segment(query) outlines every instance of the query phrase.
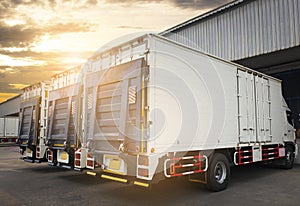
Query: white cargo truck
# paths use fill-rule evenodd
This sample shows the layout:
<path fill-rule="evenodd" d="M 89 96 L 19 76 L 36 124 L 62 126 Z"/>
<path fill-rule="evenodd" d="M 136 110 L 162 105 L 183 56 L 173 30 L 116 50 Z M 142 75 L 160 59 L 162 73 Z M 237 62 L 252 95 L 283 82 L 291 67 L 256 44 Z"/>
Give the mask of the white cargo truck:
<path fill-rule="evenodd" d="M 245 67 L 209 55 L 154 34 L 148 34 L 124 42 L 114 43 L 98 50 L 88 61 L 89 68 L 85 71 L 84 83 L 83 118 L 83 135 L 87 143 L 86 167 L 93 170 L 86 172 L 91 175 L 99 175 L 103 178 L 126 183 L 131 182 L 136 185 L 148 187 L 153 183 L 163 179 L 187 175 L 190 181 L 205 183 L 210 190 L 219 191 L 227 187 L 230 174 L 230 166 L 248 164 L 259 162 L 276 163 L 287 169 L 292 168 L 297 149 L 294 128 L 288 121 L 286 114 L 289 110 L 282 96 L 281 81 Z"/>
<path fill-rule="evenodd" d="M 40 162 L 46 160 L 46 133 L 47 129 L 48 109 L 48 98 L 50 86 L 50 82 L 44 81 L 29 86 L 23 89 L 22 88 L 22 92 L 20 106 L 19 120 L 18 143 L 20 148 L 20 152 L 24 160 L 30 162 Z"/>
<path fill-rule="evenodd" d="M 51 80 L 51 90 L 49 94 L 49 107 L 48 120 L 47 141 L 46 145 L 48 146 L 47 155 L 49 164 L 59 166 L 66 168 L 74 168 L 74 155 L 76 148 L 80 147 L 79 136 L 80 125 L 77 121 L 79 117 L 78 114 L 80 114 L 80 97 L 78 96 L 81 83 L 79 75 L 80 75 L 81 67 L 75 67 L 75 68 L 67 70 L 58 74 L 54 75 Z"/>
<path fill-rule="evenodd" d="M 1 117 L 0 120 L 0 142 L 16 142 L 16 141 L 18 137 L 18 124 L 19 120 L 18 117 L 9 116 L 7 117 Z"/>

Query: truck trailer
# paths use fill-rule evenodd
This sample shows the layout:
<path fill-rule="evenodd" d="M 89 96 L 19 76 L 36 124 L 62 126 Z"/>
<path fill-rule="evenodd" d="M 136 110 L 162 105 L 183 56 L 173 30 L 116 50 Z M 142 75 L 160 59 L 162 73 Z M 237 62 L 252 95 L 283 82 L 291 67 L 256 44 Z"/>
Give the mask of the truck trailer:
<path fill-rule="evenodd" d="M 99 49 L 88 61 L 88 68 L 84 73 L 84 88 L 82 130 L 87 143 L 86 162 L 86 167 L 92 169 L 86 173 L 96 176 L 125 183 L 131 182 L 137 186 L 149 187 L 153 183 L 169 178 L 188 176 L 189 181 L 205 183 L 211 191 L 220 191 L 227 187 L 230 175 L 230 167 L 234 165 L 244 165 L 258 162 L 275 163 L 286 169 L 292 168 L 297 149 L 295 142 L 295 131 L 288 118 L 287 114 L 289 110 L 282 96 L 281 81 L 243 66 L 224 60 L 154 34 L 148 34 L 121 42 L 116 42 Z"/>
<path fill-rule="evenodd" d="M 48 99 L 50 82 L 44 81 L 29 86 L 22 89 L 22 92 L 20 106 L 19 120 L 18 143 L 20 148 L 20 152 L 24 160 L 30 162 L 40 162 L 46 160 L 46 136 L 48 113 Z"/>
<path fill-rule="evenodd" d="M 0 120 L 0 142 L 16 142 L 16 141 L 18 138 L 18 128 L 19 118 L 17 117 L 12 116 L 8 116 L 6 117 L 1 117 Z"/>
<path fill-rule="evenodd" d="M 78 114 L 80 114 L 79 103 L 80 99 L 79 92 L 81 84 L 80 75 L 81 67 L 76 67 L 74 68 L 55 75 L 51 79 L 51 90 L 49 94 L 49 107 L 48 120 L 47 141 L 46 143 L 48 147 L 47 154 L 49 164 L 55 166 L 59 166 L 70 169 L 74 167 L 74 153 L 76 149 L 80 145 L 78 137 L 79 129 Z"/>

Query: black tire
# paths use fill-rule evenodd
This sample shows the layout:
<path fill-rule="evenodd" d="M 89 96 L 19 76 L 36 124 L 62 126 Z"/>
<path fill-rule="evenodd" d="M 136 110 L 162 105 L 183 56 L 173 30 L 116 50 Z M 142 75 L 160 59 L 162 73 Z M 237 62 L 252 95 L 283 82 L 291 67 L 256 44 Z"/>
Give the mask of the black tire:
<path fill-rule="evenodd" d="M 213 157 L 211 158 L 211 162 L 209 165 L 207 172 L 207 183 L 206 187 L 210 190 L 216 192 L 221 191 L 227 188 L 230 176 L 230 169 L 229 162 L 225 155 L 221 153 L 215 153 Z"/>
<path fill-rule="evenodd" d="M 293 168 L 295 156 L 293 147 L 291 145 L 287 145 L 285 149 L 286 149 L 286 153 L 284 161 L 284 163 L 281 167 L 281 168 L 286 169 L 291 169 Z"/>

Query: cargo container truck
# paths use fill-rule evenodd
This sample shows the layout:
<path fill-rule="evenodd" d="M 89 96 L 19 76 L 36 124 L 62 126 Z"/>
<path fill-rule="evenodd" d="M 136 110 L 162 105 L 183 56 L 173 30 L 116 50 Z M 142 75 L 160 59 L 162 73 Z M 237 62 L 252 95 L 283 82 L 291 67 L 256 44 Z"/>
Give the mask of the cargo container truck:
<path fill-rule="evenodd" d="M 78 111 L 79 99 L 78 95 L 80 87 L 80 76 L 81 67 L 77 67 L 58 74 L 54 75 L 51 80 L 51 91 L 49 94 L 49 105 L 48 120 L 47 141 L 48 151 L 47 149 L 48 164 L 55 166 L 60 166 L 66 168 L 73 168 L 74 164 L 74 152 L 79 145 L 78 138 L 78 133 L 79 129 L 77 121 L 78 121 L 78 114 L 80 114 Z"/>
<path fill-rule="evenodd" d="M 50 86 L 50 82 L 44 81 L 29 86 L 22 89 L 22 93 L 21 97 L 19 119 L 18 142 L 20 148 L 20 152 L 24 160 L 30 162 L 40 162 L 46 160 L 46 136 L 48 113 L 48 98 Z"/>
<path fill-rule="evenodd" d="M 12 116 L 8 116 L 6 117 L 1 117 L 0 120 L 0 142 L 16 142 L 16 141 L 18 138 L 18 128 L 19 118 L 17 117 Z"/>
<path fill-rule="evenodd" d="M 244 165 L 258 162 L 275 163 L 286 169 L 292 168 L 297 149 L 295 142 L 295 131 L 287 118 L 288 108 L 282 96 L 281 81 L 243 66 L 212 56 L 154 34 L 149 34 L 122 42 L 115 42 L 100 49 L 88 60 L 89 68 L 85 72 L 84 82 L 83 119 L 83 134 L 87 140 L 86 167 L 91 169 L 88 174 L 125 183 L 131 182 L 136 185 L 148 187 L 153 183 L 168 178 L 187 176 L 190 181 L 204 183 L 211 191 L 220 191 L 227 187 L 230 176 L 230 167 L 234 165 Z"/>

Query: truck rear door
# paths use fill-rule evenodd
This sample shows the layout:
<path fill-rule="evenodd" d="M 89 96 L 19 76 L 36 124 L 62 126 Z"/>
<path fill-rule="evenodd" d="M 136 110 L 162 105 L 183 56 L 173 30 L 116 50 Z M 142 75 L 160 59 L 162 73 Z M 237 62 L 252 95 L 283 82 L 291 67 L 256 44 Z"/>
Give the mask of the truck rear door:
<path fill-rule="evenodd" d="M 73 85 L 63 88 L 58 89 L 50 92 L 49 99 L 49 126 L 48 130 L 47 139 L 51 141 L 50 145 L 53 147 L 75 147 L 77 135 L 77 116 L 78 94 L 79 84 L 73 84 Z"/>
<path fill-rule="evenodd" d="M 238 91 L 239 119 L 238 124 L 239 122 L 239 136 L 240 142 L 256 142 L 256 136 L 255 107 L 255 103 L 254 76 L 253 74 L 238 70 Z"/>
<path fill-rule="evenodd" d="M 20 146 L 26 146 L 35 145 L 37 140 L 38 127 L 39 115 L 39 111 L 40 97 L 36 97 L 38 98 L 31 99 L 27 101 L 23 102 L 21 102 L 20 109 L 20 115 L 19 130 L 18 134 L 19 138 L 19 142 Z"/>
<path fill-rule="evenodd" d="M 92 73 L 87 76 L 85 85 L 87 96 L 86 103 L 87 121 L 86 128 L 88 135 L 88 141 L 91 149 L 100 153 L 118 153 L 121 148 L 124 152 L 133 153 L 143 151 L 145 147 L 144 140 L 143 122 L 146 117 L 143 111 L 146 100 L 146 92 L 144 83 L 144 76 L 147 70 L 144 66 L 145 62 L 143 59 L 138 59 L 121 65 L 110 68 L 106 70 Z"/>
<path fill-rule="evenodd" d="M 269 80 L 265 78 L 257 76 L 255 76 L 256 101 L 257 126 L 257 141 L 260 142 L 266 142 L 271 141 L 271 108 L 270 93 Z"/>

